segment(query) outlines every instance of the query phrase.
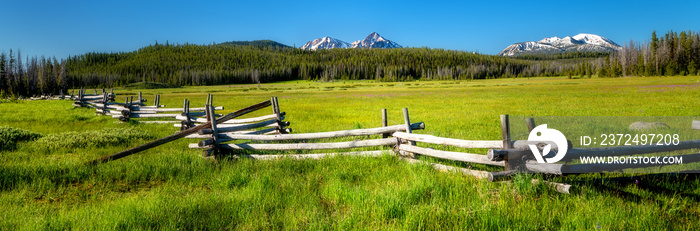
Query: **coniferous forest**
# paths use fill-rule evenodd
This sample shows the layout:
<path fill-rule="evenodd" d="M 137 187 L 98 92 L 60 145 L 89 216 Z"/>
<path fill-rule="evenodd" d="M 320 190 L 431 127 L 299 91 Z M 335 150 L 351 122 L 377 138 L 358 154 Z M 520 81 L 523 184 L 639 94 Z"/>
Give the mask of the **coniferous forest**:
<path fill-rule="evenodd" d="M 367 79 L 381 81 L 454 80 L 546 76 L 561 76 L 600 77 L 697 75 L 700 68 L 700 35 L 692 31 L 670 32 L 658 37 L 654 31 L 649 40 L 642 43 L 630 41 L 619 51 L 614 53 L 570 53 L 513 57 L 506 57 L 478 54 L 470 52 L 424 48 L 376 49 L 335 49 L 308 51 L 286 46 L 272 41 L 249 43 L 235 42 L 207 45 L 157 43 L 132 52 L 104 53 L 94 52 L 62 59 L 41 57 L 23 57 L 19 50 L 0 53 L 0 97 L 45 94 L 56 94 L 62 89 L 85 87 L 116 87 L 137 82 L 159 82 L 185 86 L 268 82 L 290 80 L 315 80 L 322 81 Z"/>

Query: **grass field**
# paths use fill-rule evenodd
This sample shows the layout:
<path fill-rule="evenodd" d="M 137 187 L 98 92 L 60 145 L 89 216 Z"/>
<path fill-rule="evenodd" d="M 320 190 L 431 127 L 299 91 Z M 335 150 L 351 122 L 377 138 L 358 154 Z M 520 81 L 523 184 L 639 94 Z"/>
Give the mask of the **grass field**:
<path fill-rule="evenodd" d="M 573 184 L 579 191 L 570 195 L 560 194 L 543 185 L 531 185 L 530 180 L 541 176 L 518 176 L 510 183 L 491 183 L 456 174 L 437 172 L 425 165 L 410 165 L 389 154 L 379 158 L 357 157 L 336 157 L 319 160 L 293 160 L 257 161 L 227 158 L 218 164 L 200 157 L 200 151 L 185 148 L 190 141 L 183 139 L 127 158 L 94 167 L 81 166 L 83 162 L 171 134 L 177 130 L 171 125 L 120 123 L 106 116 L 94 116 L 94 109 L 73 108 L 70 101 L 0 102 L 0 125 L 42 134 L 0 152 L 0 230 L 133 229 L 197 230 L 244 229 L 362 229 L 418 229 L 441 230 L 464 229 L 542 229 L 546 230 L 595 229 L 611 230 L 664 229 L 696 230 L 700 228 L 700 180 L 694 175 L 677 174 L 650 176 L 614 175 L 615 179 L 607 180 L 598 175 L 560 177 L 551 180 Z M 206 93 L 214 93 L 214 105 L 224 105 L 228 112 L 277 96 L 294 133 L 317 132 L 381 126 L 381 108 L 388 109 L 389 124 L 404 124 L 400 108 L 409 107 L 412 122 L 425 122 L 427 129 L 416 132 L 451 138 L 486 140 L 500 140 L 500 114 L 519 116 L 700 116 L 700 76 L 599 79 L 534 78 L 468 81 L 381 83 L 358 81 L 323 83 L 296 81 L 258 85 L 194 87 L 159 89 L 115 89 L 119 102 L 141 91 L 151 101 L 154 94 L 161 94 L 161 104 L 180 108 L 184 98 L 190 99 L 192 107 L 205 104 Z M 267 109 L 251 116 L 271 113 Z M 486 150 L 468 150 L 482 154 Z M 442 162 L 465 167 L 459 163 Z"/>

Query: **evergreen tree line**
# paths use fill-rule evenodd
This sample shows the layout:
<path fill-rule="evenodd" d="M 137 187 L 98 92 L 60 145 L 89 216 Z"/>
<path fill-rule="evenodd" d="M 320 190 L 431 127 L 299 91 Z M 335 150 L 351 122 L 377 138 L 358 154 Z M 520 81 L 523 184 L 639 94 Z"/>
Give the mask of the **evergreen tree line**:
<path fill-rule="evenodd" d="M 568 51 L 566 52 L 561 52 L 546 54 L 526 54 L 515 56 L 513 58 L 528 60 L 552 60 L 571 59 L 590 58 L 594 58 L 607 57 L 611 52 L 603 52 L 599 51 L 595 52 L 577 51 Z"/>
<path fill-rule="evenodd" d="M 683 31 L 679 33 L 671 31 L 667 33 L 662 37 L 658 37 L 654 30 L 649 41 L 642 43 L 631 41 L 623 46 L 619 52 L 611 54 L 599 63 L 598 75 L 602 77 L 637 76 L 663 76 L 686 75 L 700 75 L 700 34 L 690 31 Z"/>
<path fill-rule="evenodd" d="M 672 31 L 659 39 L 653 31 L 651 40 L 642 44 L 631 41 L 616 53 L 580 53 L 533 56 L 516 58 L 477 54 L 468 52 L 439 49 L 419 48 L 385 49 L 333 49 L 309 51 L 291 47 L 240 45 L 234 43 L 203 45 L 157 43 L 132 52 L 106 53 L 93 52 L 60 60 L 42 57 L 27 58 L 25 63 L 19 51 L 0 54 L 0 94 L 15 95 L 57 94 L 60 89 L 87 87 L 117 87 L 136 82 L 159 82 L 184 86 L 247 83 L 258 83 L 299 79 L 324 81 L 369 79 L 381 81 L 440 80 L 463 80 L 496 78 L 573 75 L 590 77 L 596 74 L 601 77 L 697 74 L 699 69 L 700 39 L 697 33 L 689 32 L 676 33 Z"/>
<path fill-rule="evenodd" d="M 4 53 L 0 53 L 0 98 L 4 98 L 12 96 L 27 96 L 43 94 L 57 94 L 61 89 L 65 89 L 72 85 L 67 76 L 67 69 L 65 60 L 60 61 L 54 57 L 52 58 L 38 57 L 27 58 L 25 65 L 23 65 L 21 52 L 19 50 L 15 53 L 10 49 L 9 54 Z"/>
<path fill-rule="evenodd" d="M 440 49 L 418 48 L 388 49 L 327 49 L 315 51 L 309 51 L 288 47 L 266 47 L 226 45 L 186 45 L 156 44 L 128 53 L 90 53 L 79 56 L 71 57 L 67 60 L 70 79 L 74 79 L 86 86 L 109 87 L 144 81 L 162 82 L 179 85 L 205 85 L 266 82 L 301 79 L 325 81 L 370 79 L 381 81 L 436 80 L 460 80 L 510 77 L 555 76 L 577 68 L 577 62 L 543 61 L 521 60 L 507 57 L 484 55 L 467 52 Z M 592 63 L 594 59 L 585 59 Z"/>

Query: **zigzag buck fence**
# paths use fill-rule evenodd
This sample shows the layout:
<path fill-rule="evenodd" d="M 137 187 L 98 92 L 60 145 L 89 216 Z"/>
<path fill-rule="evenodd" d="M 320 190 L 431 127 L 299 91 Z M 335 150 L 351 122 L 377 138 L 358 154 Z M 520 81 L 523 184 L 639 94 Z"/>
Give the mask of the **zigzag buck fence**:
<path fill-rule="evenodd" d="M 623 169 L 653 167 L 649 165 L 556 164 L 538 163 L 528 145 L 533 143 L 523 140 L 511 140 L 509 115 L 501 115 L 501 130 L 502 136 L 500 140 L 465 140 L 412 133 L 426 128 L 423 122 L 411 123 L 407 107 L 403 109 L 404 124 L 388 126 L 386 109 L 382 110 L 382 127 L 327 132 L 291 134 L 290 122 L 284 121 L 286 113 L 281 111 L 276 97 L 225 115 L 216 114 L 216 110 L 222 110 L 224 107 L 213 107 L 213 96 L 208 94 L 207 103 L 203 108 L 189 108 L 189 101 L 185 99 L 182 108 L 163 108 L 159 103 L 159 96 L 156 96 L 154 106 L 144 106 L 140 92 L 136 101 L 129 97 L 124 104 L 109 101 L 114 99 L 114 94 L 103 92 L 102 96 L 87 96 L 82 89 L 74 105 L 97 108 L 98 113 L 109 114 L 123 121 L 127 121 L 132 118 L 145 118 L 154 117 L 173 118 L 173 121 L 159 121 L 155 123 L 177 123 L 173 126 L 180 128 L 180 132 L 118 153 L 88 162 L 94 164 L 115 160 L 181 138 L 195 139 L 199 142 L 188 144 L 191 149 L 203 149 L 203 157 L 229 155 L 265 160 L 280 158 L 320 158 L 335 155 L 349 155 L 378 156 L 388 152 L 396 154 L 403 159 L 412 163 L 425 163 L 440 171 L 455 171 L 478 178 L 483 178 L 493 181 L 507 180 L 515 174 L 538 173 L 553 175 L 559 175 L 606 171 L 618 171 Z M 629 156 L 700 148 L 700 140 L 688 140 L 672 146 L 664 145 L 648 145 L 602 148 L 574 148 L 568 150 L 565 161 L 570 162 L 582 156 Z M 437 163 L 428 163 L 415 158 L 420 155 L 454 161 L 503 167 L 502 171 L 482 171 L 445 165 Z M 486 155 L 470 153 L 439 150 L 421 147 L 420 143 L 432 144 L 469 149 L 487 149 Z M 372 147 L 379 150 L 335 152 L 304 154 L 288 154 L 292 151 L 358 149 Z M 571 185 L 562 183 L 543 181 L 558 191 L 564 193 L 570 193 Z M 255 117 L 239 119 L 236 118 L 268 107 L 272 107 L 271 114 Z M 354 141 L 330 142 L 305 142 L 316 140 L 337 138 L 354 137 Z M 682 155 L 684 163 L 700 162 L 700 154 Z M 530 131 L 536 127 L 534 119 L 529 118 L 525 121 Z M 692 121 L 692 128 L 700 131 L 700 121 Z M 281 151 L 287 154 L 269 154 L 253 153 L 258 152 Z M 545 144 L 537 143 L 542 152 Z M 177 114 L 165 114 L 161 112 L 181 112 Z M 369 138 L 373 136 L 381 135 L 382 138 Z"/>

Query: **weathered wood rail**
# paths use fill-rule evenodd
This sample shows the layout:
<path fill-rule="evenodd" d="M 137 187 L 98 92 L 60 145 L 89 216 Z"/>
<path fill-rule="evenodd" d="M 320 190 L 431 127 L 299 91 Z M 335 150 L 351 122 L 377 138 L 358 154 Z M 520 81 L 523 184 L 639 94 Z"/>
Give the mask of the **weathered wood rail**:
<path fill-rule="evenodd" d="M 382 127 L 311 133 L 291 134 L 290 122 L 285 120 L 286 113 L 280 110 L 277 98 L 273 97 L 269 100 L 223 116 L 215 113 L 224 107 L 212 107 L 213 97 L 209 94 L 205 108 L 190 108 L 188 99 L 184 101 L 183 108 L 160 108 L 158 95 L 153 106 L 142 106 L 143 100 L 139 93 L 138 102 L 128 98 L 124 104 L 110 103 L 106 94 L 94 101 L 87 100 L 80 92 L 79 97 L 81 104 L 97 108 L 98 112 L 110 114 L 114 117 L 142 118 L 169 117 L 176 121 L 149 121 L 157 123 L 173 122 L 175 127 L 180 127 L 182 132 L 113 155 L 94 160 L 88 163 L 93 164 L 121 158 L 180 138 L 202 139 L 198 142 L 189 144 L 189 148 L 204 150 L 204 156 L 218 155 L 227 153 L 239 158 L 274 159 L 286 157 L 291 158 L 320 158 L 336 155 L 353 155 L 376 156 L 388 152 L 395 153 L 410 163 L 426 163 L 415 158 L 421 155 L 441 159 L 470 163 L 503 167 L 502 171 L 482 171 L 462 168 L 435 163 L 427 163 L 434 168 L 441 171 L 452 171 L 492 181 L 506 180 L 515 174 L 530 173 L 539 173 L 555 175 L 573 174 L 606 171 L 617 171 L 633 168 L 657 167 L 659 164 L 624 164 L 618 165 L 584 164 L 538 163 L 529 149 L 527 141 L 511 140 L 509 115 L 501 115 L 501 140 L 465 140 L 413 133 L 413 131 L 425 129 L 425 123 L 411 123 L 407 108 L 403 110 L 405 124 L 388 126 L 386 110 L 382 110 Z M 681 141 L 678 145 L 655 145 L 602 148 L 569 149 L 565 161 L 573 161 L 585 156 L 627 156 L 692 149 L 700 149 L 700 140 Z M 378 147 L 385 150 L 302 154 L 250 154 L 251 151 L 332 150 L 365 148 Z M 486 155 L 481 154 L 432 149 L 420 144 L 444 147 L 454 147 L 466 149 L 488 149 Z M 272 114 L 240 119 L 235 118 L 259 109 L 272 106 Z M 571 185 L 553 182 L 537 181 L 551 186 L 561 193 L 570 193 Z M 340 138 L 343 137 L 359 137 L 353 141 L 329 142 L 305 142 L 313 140 Z M 679 155 L 684 163 L 700 162 L 700 154 Z M 526 122 L 531 131 L 536 125 L 531 117 Z M 700 130 L 700 121 L 692 121 L 692 128 Z M 369 138 L 373 135 L 381 135 L 382 138 Z M 178 114 L 169 114 L 161 112 L 181 112 Z M 553 147 L 552 152 L 556 151 L 557 147 Z"/>
<path fill-rule="evenodd" d="M 260 144 L 248 143 L 224 143 L 238 140 L 261 141 L 285 141 L 306 140 L 323 139 L 356 136 L 365 136 L 390 133 L 397 131 L 405 130 L 407 126 L 401 125 L 391 126 L 376 128 L 326 132 L 314 133 L 292 134 L 284 134 L 292 131 L 284 127 L 289 125 L 289 121 L 282 121 L 285 117 L 286 113 L 280 111 L 276 96 L 269 100 L 272 102 L 273 114 L 247 119 L 241 119 L 230 124 L 219 124 L 199 131 L 197 135 L 191 135 L 187 138 L 207 138 L 197 143 L 193 143 L 188 146 L 191 148 L 198 148 L 209 149 L 204 153 L 209 154 L 223 150 L 230 152 L 237 150 L 315 150 L 338 149 L 348 149 L 364 147 L 387 146 L 393 146 L 398 141 L 394 138 L 389 138 L 370 140 L 360 140 L 345 142 L 323 143 L 281 143 L 277 144 L 267 143 Z M 410 126 L 415 129 L 422 129 L 426 126 L 422 123 L 417 123 Z M 258 128 L 271 127 L 267 129 L 250 131 L 250 129 L 260 129 Z M 313 154 L 318 156 L 323 154 Z"/>
<path fill-rule="evenodd" d="M 171 118 L 174 120 L 164 120 L 154 121 L 152 120 L 138 121 L 144 123 L 174 123 L 181 124 L 181 121 L 186 120 L 182 118 L 185 115 L 190 117 L 195 121 L 202 121 L 196 116 L 205 116 L 204 107 L 189 108 L 189 101 L 185 100 L 186 105 L 181 108 L 165 108 L 165 105 L 160 104 L 161 95 L 154 95 L 153 106 L 148 106 L 143 103 L 147 101 L 140 91 L 135 100 L 133 96 L 126 97 L 124 103 L 114 101 L 115 96 L 113 92 L 107 93 L 103 89 L 103 95 L 91 95 L 89 96 L 84 94 L 84 89 L 81 89 L 77 97 L 74 97 L 74 106 L 79 107 L 84 107 L 95 108 L 97 113 L 101 115 L 107 115 L 125 122 L 132 119 L 143 118 Z M 189 125 L 180 130 L 196 126 L 192 123 L 185 123 Z M 213 97 L 209 93 L 207 103 L 211 102 Z M 223 110 L 223 106 L 217 106 L 215 110 Z M 216 114 L 215 117 L 221 117 L 221 114 Z"/>
<path fill-rule="evenodd" d="M 87 162 L 87 164 L 92 165 L 106 162 L 122 158 L 148 149 L 159 146 L 166 143 L 176 140 L 185 136 L 196 132 L 207 127 L 209 127 L 214 123 L 219 122 L 223 122 L 227 120 L 231 119 L 253 112 L 266 107 L 271 104 L 269 100 L 238 110 L 232 113 L 226 115 L 218 119 L 196 126 L 166 137 L 141 145 L 112 155 L 106 156 Z"/>
<path fill-rule="evenodd" d="M 500 172 L 491 172 L 489 176 L 489 180 L 499 180 L 506 179 L 514 174 L 523 173 L 541 173 L 559 175 L 604 172 L 619 172 L 626 169 L 642 169 L 650 167 L 657 167 L 671 164 L 652 163 L 648 164 L 605 164 L 573 163 L 573 161 L 588 157 L 642 157 L 636 155 L 670 152 L 692 149 L 700 149 L 700 140 L 689 140 L 685 141 L 681 141 L 676 145 L 642 145 L 598 148 L 572 148 L 568 149 L 565 157 L 562 161 L 566 164 L 556 163 L 538 163 L 531 151 L 523 141 L 507 142 L 511 145 L 503 148 L 493 148 L 487 151 L 487 159 L 491 161 L 504 161 L 506 169 Z M 683 164 L 690 163 L 700 162 L 700 154 L 690 154 L 684 155 L 666 156 L 676 158 L 682 158 Z M 530 132 L 535 126 L 534 119 L 530 118 L 527 121 Z M 694 129 L 698 121 L 693 121 L 692 128 Z M 503 137 L 508 137 L 511 135 L 504 133 Z M 507 131 L 510 129 L 504 128 L 503 131 Z M 507 127 L 507 122 L 502 124 Z M 569 147 L 572 146 L 570 141 Z"/>
<path fill-rule="evenodd" d="M 37 96 L 33 96 L 26 99 L 30 100 L 76 100 L 80 99 L 82 101 L 86 101 L 101 100 L 106 89 L 102 89 L 102 94 L 98 94 L 98 90 L 94 89 L 95 94 L 87 94 L 85 89 L 81 88 L 78 93 L 78 95 L 74 94 L 75 90 L 71 90 L 70 95 L 65 95 L 63 89 L 59 89 L 59 94 L 55 95 L 43 93 Z M 110 92 L 108 95 L 113 99 L 113 92 Z"/>

